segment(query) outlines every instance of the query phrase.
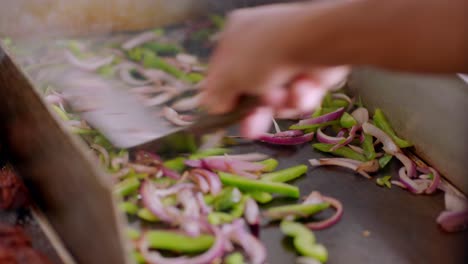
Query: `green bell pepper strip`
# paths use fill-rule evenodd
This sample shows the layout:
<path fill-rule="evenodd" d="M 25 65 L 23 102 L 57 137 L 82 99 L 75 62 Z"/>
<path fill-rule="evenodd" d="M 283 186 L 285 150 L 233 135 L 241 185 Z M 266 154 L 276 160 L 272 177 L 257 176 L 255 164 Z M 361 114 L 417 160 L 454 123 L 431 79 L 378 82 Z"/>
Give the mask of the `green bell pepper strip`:
<path fill-rule="evenodd" d="M 128 178 L 124 180 L 115 185 L 114 189 L 114 193 L 115 193 L 121 196 L 127 196 L 137 191 L 140 185 L 140 181 L 136 178 Z"/>
<path fill-rule="evenodd" d="M 256 163 L 263 165 L 264 165 L 264 169 L 261 171 L 266 172 L 271 172 L 275 170 L 279 163 L 276 159 L 271 158 L 269 159 L 264 160 Z"/>
<path fill-rule="evenodd" d="M 52 108 L 57 115 L 64 121 L 68 121 L 71 119 L 67 116 L 69 115 L 63 110 L 59 107 L 55 105 L 51 105 Z"/>
<path fill-rule="evenodd" d="M 172 196 L 168 196 L 162 199 L 162 201 L 163 205 L 168 206 L 173 206 L 177 204 L 177 199 L 173 194 Z"/>
<path fill-rule="evenodd" d="M 126 231 L 127 237 L 131 239 L 132 240 L 136 240 L 140 238 L 141 234 L 142 233 L 138 230 L 137 229 L 128 227 Z"/>
<path fill-rule="evenodd" d="M 299 223 L 288 221 L 281 221 L 280 227 L 283 233 L 294 238 L 293 242 L 295 247 L 299 254 L 304 256 L 311 257 L 323 263 L 327 261 L 328 257 L 328 253 L 325 247 L 320 244 L 316 244 L 316 240 L 314 234 L 305 226 Z"/>
<path fill-rule="evenodd" d="M 230 254 L 225 258 L 224 263 L 227 264 L 245 264 L 245 262 L 244 258 L 242 254 L 238 252 L 235 252 Z"/>
<path fill-rule="evenodd" d="M 212 149 L 208 149 L 200 151 L 189 156 L 189 159 L 193 160 L 198 159 L 200 159 L 212 156 L 223 155 L 229 152 L 231 150 L 224 148 L 210 148 Z"/>
<path fill-rule="evenodd" d="M 220 212 L 211 212 L 208 216 L 208 222 L 213 225 L 218 225 L 228 223 L 230 223 L 236 219 L 237 218 L 228 213 Z"/>
<path fill-rule="evenodd" d="M 144 50 L 143 53 L 143 66 L 146 68 L 152 68 L 159 69 L 166 72 L 179 79 L 184 79 L 185 77 L 185 73 L 174 66 L 173 66 L 165 61 L 161 58 L 156 55 L 157 54 L 149 50 Z"/>
<path fill-rule="evenodd" d="M 353 116 L 346 112 L 344 112 L 340 119 L 340 126 L 344 128 L 350 128 L 355 125 L 357 124 L 357 122 L 354 118 Z"/>
<path fill-rule="evenodd" d="M 139 218 L 149 222 L 158 222 L 159 220 L 156 216 L 151 213 L 148 209 L 144 208 L 140 208 L 137 213 L 137 215 Z"/>
<path fill-rule="evenodd" d="M 339 124 L 339 120 L 333 120 L 335 121 L 331 121 L 318 124 L 306 125 L 293 125 L 288 128 L 291 130 L 308 130 L 305 132 L 313 132 L 317 130 L 318 128 L 335 125 Z"/>
<path fill-rule="evenodd" d="M 314 113 L 310 116 L 314 118 L 318 117 L 322 115 L 322 109 L 323 108 L 319 107 L 313 112 Z"/>
<path fill-rule="evenodd" d="M 413 145 L 412 143 L 406 140 L 399 138 L 396 134 L 382 110 L 377 108 L 374 113 L 373 120 L 375 125 L 383 131 L 392 138 L 392 139 L 395 143 L 397 145 L 401 148 L 404 148 L 409 147 Z"/>
<path fill-rule="evenodd" d="M 216 211 L 225 211 L 231 209 L 236 204 L 240 202 L 242 198 L 242 193 L 236 188 L 231 187 L 227 187 L 222 190 L 220 194 L 216 196 L 213 202 L 213 206 Z"/>
<path fill-rule="evenodd" d="M 248 195 L 244 195 L 239 203 L 235 204 L 232 209 L 230 213 L 233 217 L 238 218 L 239 218 L 244 214 L 246 201 L 250 198 L 249 197 Z"/>
<path fill-rule="evenodd" d="M 158 230 L 153 230 L 147 232 L 144 237 L 147 241 L 150 248 L 155 249 L 173 251 L 173 252 L 190 254 L 202 252 L 207 250 L 213 245 L 214 241 L 214 237 L 210 235 L 203 234 L 199 236 L 195 237 L 188 236 L 177 232 Z"/>
<path fill-rule="evenodd" d="M 186 159 L 182 157 L 178 157 L 173 159 L 165 161 L 163 164 L 165 167 L 173 170 L 178 172 L 182 172 L 184 170 L 185 166 L 184 162 L 185 160 Z"/>
<path fill-rule="evenodd" d="M 204 76 L 198 73 L 190 73 L 186 75 L 186 80 L 187 80 L 193 84 L 194 84 L 198 83 L 204 79 Z"/>
<path fill-rule="evenodd" d="M 138 213 L 139 208 L 138 206 L 131 202 L 125 201 L 126 202 L 121 202 L 119 205 L 119 209 L 123 212 L 130 215 L 134 215 Z"/>
<path fill-rule="evenodd" d="M 293 216 L 297 218 L 305 218 L 322 211 L 328 208 L 331 204 L 323 202 L 324 203 L 310 204 L 297 204 L 280 206 L 268 208 L 264 213 L 267 216 L 273 219 L 283 218 L 287 216 Z"/>
<path fill-rule="evenodd" d="M 391 176 L 385 176 L 383 177 L 377 178 L 376 180 L 376 184 L 383 187 L 386 186 L 387 188 L 391 188 L 391 181 L 390 183 Z"/>
<path fill-rule="evenodd" d="M 389 154 L 386 154 L 383 156 L 378 160 L 380 168 L 383 168 L 392 160 L 393 156 Z"/>
<path fill-rule="evenodd" d="M 320 143 L 316 143 L 311 146 L 316 149 L 323 152 L 330 153 L 334 155 L 352 159 L 364 162 L 367 161 L 366 157 L 363 155 L 356 152 L 350 148 L 346 146 L 341 147 L 331 152 L 331 148 L 335 145 L 331 144 Z"/>
<path fill-rule="evenodd" d="M 269 202 L 272 201 L 273 197 L 270 193 L 258 191 L 252 191 L 246 193 L 256 201 L 259 203 L 264 204 Z"/>
<path fill-rule="evenodd" d="M 362 147 L 364 151 L 364 156 L 365 156 L 367 160 L 371 160 L 375 159 L 376 155 L 376 154 L 373 142 L 373 138 L 371 135 L 365 134 L 364 140 L 362 144 Z"/>
<path fill-rule="evenodd" d="M 132 256 L 136 263 L 141 264 L 147 263 L 146 262 L 145 258 L 141 255 L 141 253 L 137 251 L 133 251 L 132 254 Z"/>
<path fill-rule="evenodd" d="M 211 205 L 214 201 L 216 197 L 217 196 L 214 196 L 210 194 L 205 194 L 204 196 L 204 200 L 207 205 Z"/>
<path fill-rule="evenodd" d="M 233 186 L 238 188 L 244 191 L 262 191 L 266 192 L 279 194 L 294 198 L 299 198 L 300 193 L 298 187 L 287 184 L 273 182 L 261 181 L 250 179 L 236 175 L 223 172 L 219 172 L 220 179 L 223 184 L 229 186 Z"/>
<path fill-rule="evenodd" d="M 339 107 L 337 108 L 343 107 L 347 107 L 349 105 L 348 101 L 341 99 L 334 99 L 333 101 L 332 99 L 330 106 L 335 107 Z"/>
<path fill-rule="evenodd" d="M 285 182 L 293 180 L 299 177 L 307 172 L 308 167 L 305 165 L 298 165 L 289 168 L 269 173 L 264 174 L 261 176 L 261 180 L 265 181 L 278 182 Z"/>
<path fill-rule="evenodd" d="M 176 45 L 172 44 L 159 43 L 155 42 L 150 42 L 142 45 L 143 48 L 151 51 L 157 54 L 162 55 L 175 55 L 178 53 L 182 52 L 182 49 Z"/>
<path fill-rule="evenodd" d="M 326 92 L 328 93 L 324 96 L 322 103 L 322 108 L 328 107 L 332 106 L 332 96 L 330 92 Z"/>

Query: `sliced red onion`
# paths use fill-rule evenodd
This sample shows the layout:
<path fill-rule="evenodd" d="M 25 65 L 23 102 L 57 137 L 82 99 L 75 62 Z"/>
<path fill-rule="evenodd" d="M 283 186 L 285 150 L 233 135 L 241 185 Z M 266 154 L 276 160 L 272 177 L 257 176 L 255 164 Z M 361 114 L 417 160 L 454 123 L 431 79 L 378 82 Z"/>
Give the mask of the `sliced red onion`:
<path fill-rule="evenodd" d="M 128 40 L 122 44 L 122 49 L 126 50 L 130 50 L 145 43 L 155 40 L 158 37 L 156 33 L 152 31 L 147 31 L 149 32 L 144 32 Z"/>
<path fill-rule="evenodd" d="M 203 193 L 207 193 L 210 191 L 210 187 L 208 183 L 202 175 L 195 173 L 191 173 L 189 174 L 191 178 L 197 185 Z"/>
<path fill-rule="evenodd" d="M 306 143 L 312 140 L 314 135 L 313 131 L 310 133 L 299 136 L 291 137 L 279 136 L 275 136 L 275 134 L 265 133 L 259 138 L 260 141 L 277 145 L 297 145 Z"/>
<path fill-rule="evenodd" d="M 175 216 L 168 213 L 162 202 L 160 198 L 161 196 L 157 194 L 158 190 L 151 181 L 145 181 L 142 185 L 140 192 L 144 206 L 153 214 L 161 220 L 166 222 L 173 223 Z"/>
<path fill-rule="evenodd" d="M 244 216 L 248 224 L 253 225 L 258 225 L 259 223 L 260 215 L 260 211 L 257 203 L 251 198 L 249 198 L 246 200 Z"/>
<path fill-rule="evenodd" d="M 209 157 L 202 159 L 203 165 L 211 170 L 218 170 L 227 172 L 235 170 L 249 171 L 254 172 L 262 171 L 266 167 L 262 164 L 256 163 L 240 160 L 223 157 Z"/>
<path fill-rule="evenodd" d="M 297 125 L 307 125 L 318 124 L 327 122 L 339 119 L 343 114 L 345 109 L 342 107 L 335 111 L 318 117 L 314 118 L 305 119 L 298 122 Z"/>
<path fill-rule="evenodd" d="M 426 190 L 426 194 L 431 194 L 435 192 L 438 188 L 441 182 L 441 177 L 438 171 L 432 168 L 429 168 L 433 176 L 433 179 L 430 185 Z"/>
<path fill-rule="evenodd" d="M 187 257 L 185 256 L 172 258 L 168 258 L 164 257 L 156 251 L 150 251 L 149 245 L 147 239 L 144 237 L 140 240 L 139 245 L 139 250 L 143 256 L 146 261 L 150 264 L 203 264 L 212 263 L 216 258 L 221 258 L 224 253 L 225 241 L 226 240 L 222 232 L 217 228 L 213 226 L 213 232 L 215 237 L 215 241 L 213 245 L 209 250 L 202 254 L 194 257 Z"/>
<path fill-rule="evenodd" d="M 64 104 L 64 102 L 65 102 L 63 97 L 57 94 L 49 94 L 44 98 L 47 103 L 56 105 L 60 106 Z"/>
<path fill-rule="evenodd" d="M 348 147 L 352 149 L 354 151 L 360 154 L 364 154 L 364 150 L 360 147 L 353 145 L 348 145 Z"/>
<path fill-rule="evenodd" d="M 309 160 L 310 164 L 313 166 L 338 166 L 350 169 L 358 173 L 366 178 L 371 179 L 371 176 L 367 173 L 361 169 L 359 169 L 359 166 L 363 163 L 359 161 L 358 165 L 355 160 L 350 159 L 338 158 L 323 158 L 321 159 L 313 159 Z"/>
<path fill-rule="evenodd" d="M 361 133 L 359 136 L 359 142 L 362 144 L 365 140 L 365 133 Z"/>
<path fill-rule="evenodd" d="M 288 130 L 280 132 L 274 134 L 275 137 L 296 137 L 304 135 L 303 131 L 299 130 Z"/>
<path fill-rule="evenodd" d="M 90 147 L 95 150 L 99 152 L 102 156 L 103 158 L 103 162 L 105 167 L 108 167 L 110 163 L 110 159 L 108 151 L 103 147 L 97 144 L 92 144 Z"/>
<path fill-rule="evenodd" d="M 201 213 L 205 215 L 207 215 L 212 212 L 212 208 L 209 207 L 206 203 L 202 193 L 201 192 L 197 192 L 195 195 L 197 202 L 200 208 Z"/>
<path fill-rule="evenodd" d="M 310 222 L 305 225 L 312 230 L 320 230 L 328 228 L 336 224 L 341 218 L 343 214 L 343 207 L 342 203 L 338 200 L 334 198 L 322 195 L 322 200 L 325 202 L 329 203 L 331 206 L 335 208 L 335 213 L 329 218 L 325 220 L 317 222 Z"/>
<path fill-rule="evenodd" d="M 418 182 L 415 180 L 414 182 L 406 173 L 406 169 L 405 167 L 401 167 L 399 171 L 400 182 L 405 185 L 407 189 L 411 192 L 416 194 L 420 194 L 424 192 L 427 189 L 428 185 L 423 182 Z"/>
<path fill-rule="evenodd" d="M 186 165 L 193 168 L 201 168 L 203 167 L 203 163 L 202 160 L 185 160 L 184 163 Z"/>
<path fill-rule="evenodd" d="M 405 185 L 400 181 L 396 180 L 392 180 L 391 183 L 396 186 L 397 186 L 403 189 L 407 189 L 406 185 Z"/>
<path fill-rule="evenodd" d="M 255 237 L 248 232 L 245 227 L 244 221 L 242 219 L 238 219 L 233 222 L 233 229 L 229 236 L 234 242 L 242 247 L 249 257 L 249 263 L 254 264 L 264 264 L 267 255 L 265 246 Z"/>
<path fill-rule="evenodd" d="M 184 53 L 180 53 L 176 55 L 176 59 L 180 62 L 186 64 L 188 64 L 193 65 L 198 63 L 198 61 L 197 57 L 194 56 L 189 54 Z"/>
<path fill-rule="evenodd" d="M 177 101 L 173 104 L 172 103 L 172 108 L 177 111 L 190 111 L 196 109 L 200 104 L 200 95 L 194 95 L 196 96 L 186 97 L 188 98 L 183 98 Z"/>
<path fill-rule="evenodd" d="M 77 58 L 76 58 L 74 54 L 67 50 L 66 52 L 65 50 L 65 56 L 68 62 L 73 65 L 83 70 L 90 71 L 94 71 L 100 68 L 101 67 L 111 63 L 114 59 L 114 55 L 108 56 L 109 57 L 98 58 L 94 58 L 85 60 L 81 60 Z"/>
<path fill-rule="evenodd" d="M 176 94 L 169 92 L 164 92 L 149 98 L 145 98 L 143 104 L 144 102 L 144 105 L 149 107 L 154 106 L 158 106 L 166 103 L 173 99 L 176 95 Z"/>
<path fill-rule="evenodd" d="M 272 118 L 272 120 L 275 130 L 275 134 L 281 133 L 281 130 L 278 124 L 275 119 L 276 118 Z"/>
<path fill-rule="evenodd" d="M 148 85 L 150 86 L 144 86 L 131 88 L 129 91 L 132 93 L 140 95 L 147 95 L 156 93 L 161 92 L 161 89 L 159 87 L 152 85 Z"/>
<path fill-rule="evenodd" d="M 445 192 L 444 197 L 446 210 L 451 211 L 461 211 L 468 210 L 468 200 L 466 197 L 456 194 L 448 192 Z"/>
<path fill-rule="evenodd" d="M 198 174 L 204 178 L 208 184 L 210 188 L 210 192 L 212 195 L 216 195 L 221 191 L 222 187 L 222 185 L 218 175 L 210 171 L 202 169 L 195 169 L 191 171 L 191 173 L 196 174 Z"/>
<path fill-rule="evenodd" d="M 337 133 L 336 137 L 344 137 L 344 136 L 348 131 L 348 129 L 344 128 L 340 129 L 341 130 Z"/>
<path fill-rule="evenodd" d="M 181 119 L 179 114 L 173 109 L 169 107 L 164 107 L 163 112 L 165 118 L 173 124 L 179 126 L 188 126 L 192 124 L 193 124 L 193 122 L 185 121 Z"/>
<path fill-rule="evenodd" d="M 417 177 L 416 172 L 416 167 L 414 163 L 405 155 L 402 153 L 395 153 L 395 157 L 402 162 L 406 169 L 406 173 L 408 177 L 413 178 Z"/>
<path fill-rule="evenodd" d="M 306 198 L 302 203 L 305 204 L 318 204 L 323 202 L 323 196 L 317 191 L 312 191 Z"/>
<path fill-rule="evenodd" d="M 221 146 L 223 142 L 223 140 L 226 134 L 226 130 L 225 129 L 221 129 L 214 133 L 207 135 L 204 139 L 202 144 L 199 148 L 199 150 L 204 150 Z"/>
<path fill-rule="evenodd" d="M 211 156 L 211 158 L 221 158 L 234 159 L 244 161 L 254 162 L 255 161 L 261 161 L 267 159 L 268 159 L 269 156 L 265 154 L 261 153 L 253 152 L 251 153 L 241 154 L 231 155 L 227 155 L 229 154 L 223 155 Z"/>
<path fill-rule="evenodd" d="M 436 221 L 441 227 L 444 231 L 449 232 L 456 232 L 464 230 L 468 227 L 468 210 L 463 210 L 465 211 L 444 211 L 437 217 Z"/>
<path fill-rule="evenodd" d="M 330 149 L 330 151 L 334 151 L 342 147 L 347 145 L 353 141 L 351 140 L 354 140 L 357 130 L 358 132 L 359 126 L 353 126 L 350 130 L 348 137 L 343 141 L 342 142 L 337 144 Z"/>
<path fill-rule="evenodd" d="M 375 137 L 383 143 L 383 150 L 387 153 L 392 155 L 396 155 L 394 154 L 401 151 L 400 150 L 399 148 L 387 134 L 375 126 L 367 122 L 362 125 L 362 127 L 365 133 L 371 135 Z"/>
<path fill-rule="evenodd" d="M 132 75 L 131 71 L 137 69 L 133 66 L 129 65 L 119 65 L 119 75 L 122 81 L 129 85 L 136 86 L 144 86 L 149 84 L 152 82 L 149 80 L 144 80 L 136 78 Z M 141 75 L 143 75 L 142 72 Z"/>
<path fill-rule="evenodd" d="M 361 126 L 365 123 L 367 123 L 369 119 L 369 113 L 367 109 L 363 107 L 359 107 L 351 113 L 351 114 L 356 121 Z"/>
<path fill-rule="evenodd" d="M 317 131 L 316 136 L 317 140 L 322 143 L 331 144 L 340 144 L 340 142 L 343 142 L 347 139 L 343 137 L 335 137 L 324 134 L 320 128 Z"/>
<path fill-rule="evenodd" d="M 168 168 L 161 166 L 161 171 L 163 175 L 173 179 L 177 180 L 181 178 L 181 175 L 177 172 Z"/>

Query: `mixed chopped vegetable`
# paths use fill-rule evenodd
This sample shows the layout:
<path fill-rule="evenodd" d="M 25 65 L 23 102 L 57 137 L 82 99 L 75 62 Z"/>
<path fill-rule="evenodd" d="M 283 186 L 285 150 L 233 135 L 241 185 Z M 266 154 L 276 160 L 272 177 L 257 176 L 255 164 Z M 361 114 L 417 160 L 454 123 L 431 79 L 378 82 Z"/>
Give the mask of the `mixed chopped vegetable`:
<path fill-rule="evenodd" d="M 29 75 L 44 88 L 45 98 L 57 115 L 72 132 L 82 136 L 115 182 L 114 191 L 121 199 L 120 210 L 128 215 L 130 226 L 127 237 L 134 242 L 134 259 L 140 263 L 254 263 L 266 263 L 267 250 L 253 231 L 266 222 L 279 224 L 284 234 L 291 237 L 299 257 L 297 263 L 325 263 L 329 255 L 324 245 L 317 244 L 312 230 L 319 230 L 331 227 L 341 219 L 344 208 L 340 201 L 313 191 L 303 201 L 264 209 L 262 204 L 267 204 L 278 197 L 287 197 L 297 200 L 301 197 L 300 189 L 289 182 L 307 174 L 308 167 L 303 164 L 276 171 L 279 161 L 261 153 L 230 154 L 227 142 L 234 139 L 219 134 L 208 137 L 203 146 L 175 157 L 166 157 L 147 151 L 129 151 L 114 148 L 105 138 L 70 109 L 59 87 L 50 86 L 48 69 L 65 66 L 93 73 L 102 77 L 118 79 L 127 85 L 130 92 L 148 106 L 163 106 L 161 113 L 175 126 L 192 125 L 199 103 L 198 90 L 203 84 L 203 75 L 207 66 L 197 56 L 190 54 L 181 43 L 200 43 L 208 48 L 215 39 L 211 38 L 222 26 L 222 17 L 214 16 L 204 23 L 194 23 L 167 31 L 160 29 L 148 31 L 131 38 L 117 36 L 114 43 L 68 41 L 57 43 L 58 49 L 45 54 L 37 61 L 21 61 Z M 310 160 L 311 167 L 328 166 L 340 166 L 359 174 L 383 187 L 399 186 L 415 194 L 431 194 L 440 189 L 446 192 L 447 209 L 436 220 L 445 231 L 456 231 L 466 226 L 468 221 L 467 200 L 442 179 L 437 170 L 425 164 L 407 150 L 412 144 L 396 134 L 381 109 L 376 109 L 371 118 L 368 110 L 341 91 L 328 94 L 319 109 L 309 115 L 299 118 L 284 131 L 275 121 L 275 132 L 262 135 L 259 140 L 262 144 L 285 145 L 311 144 L 311 149 L 325 153 L 331 157 Z M 390 176 L 374 179 L 373 174 L 386 167 L 393 157 L 402 164 L 397 181 Z M 331 210 L 335 213 L 325 220 L 313 221 L 311 216 L 326 210 Z M 91 47 L 97 47 L 95 53 L 91 52 Z"/>

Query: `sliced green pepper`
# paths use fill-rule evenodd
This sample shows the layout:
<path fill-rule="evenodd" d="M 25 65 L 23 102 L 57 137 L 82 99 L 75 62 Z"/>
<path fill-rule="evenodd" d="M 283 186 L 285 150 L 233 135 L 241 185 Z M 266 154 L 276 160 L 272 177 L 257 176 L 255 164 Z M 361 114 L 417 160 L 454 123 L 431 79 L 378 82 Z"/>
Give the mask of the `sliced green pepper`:
<path fill-rule="evenodd" d="M 182 52 L 181 48 L 174 44 L 160 43 L 154 42 L 150 42 L 142 45 L 143 48 L 147 49 L 157 54 L 162 55 L 175 55 L 178 53 Z"/>
<path fill-rule="evenodd" d="M 204 76 L 198 73 L 190 73 L 186 75 L 186 79 L 190 82 L 194 84 L 198 83 L 204 79 Z"/>
<path fill-rule="evenodd" d="M 140 181 L 136 178 L 128 178 L 124 180 L 115 185 L 114 189 L 114 193 L 115 193 L 121 196 L 127 196 L 136 192 L 138 189 L 140 185 Z"/>
<path fill-rule="evenodd" d="M 310 116 L 314 118 L 318 117 L 322 115 L 322 109 L 323 108 L 319 107 L 313 112 L 314 113 Z"/>
<path fill-rule="evenodd" d="M 272 207 L 266 210 L 264 213 L 267 216 L 274 219 L 282 218 L 288 216 L 294 216 L 298 218 L 305 218 L 322 211 L 326 209 L 330 206 L 329 203 L 325 203 L 309 204 L 297 204 Z"/>
<path fill-rule="evenodd" d="M 138 206 L 131 202 L 125 201 L 127 202 L 121 202 L 119 205 L 119 209 L 123 212 L 130 215 L 134 215 L 138 212 L 139 208 Z"/>
<path fill-rule="evenodd" d="M 178 172 L 182 172 L 184 170 L 185 166 L 184 162 L 185 160 L 186 159 L 182 157 L 178 157 L 173 159 L 165 161 L 163 164 L 165 167 L 173 170 Z"/>
<path fill-rule="evenodd" d="M 156 222 L 160 220 L 152 213 L 147 209 L 146 208 L 142 208 L 138 210 L 137 215 L 140 218 L 146 221 L 151 222 Z"/>
<path fill-rule="evenodd" d="M 317 130 L 318 128 L 335 125 L 338 125 L 340 121 L 338 120 L 333 120 L 335 121 L 331 121 L 318 124 L 306 125 L 293 125 L 288 128 L 291 130 L 304 130 L 312 132 Z"/>
<path fill-rule="evenodd" d="M 286 182 L 297 178 L 306 173 L 308 167 L 305 165 L 298 165 L 289 168 L 269 173 L 264 174 L 261 176 L 261 180 L 267 181 L 278 182 Z"/>
<path fill-rule="evenodd" d="M 392 160 L 393 156 L 389 154 L 386 154 L 383 156 L 378 160 L 380 168 L 383 168 Z"/>
<path fill-rule="evenodd" d="M 146 263 L 146 261 L 142 254 L 141 253 L 137 251 L 133 251 L 132 254 L 132 256 L 136 263 L 141 264 L 142 264 Z"/>
<path fill-rule="evenodd" d="M 364 140 L 362 144 L 362 147 L 364 151 L 364 156 L 365 156 L 367 160 L 371 160 L 375 159 L 376 155 L 376 154 L 373 142 L 373 138 L 371 135 L 365 134 Z"/>
<path fill-rule="evenodd" d="M 301 255 L 311 257 L 318 260 L 323 263 L 327 261 L 328 257 L 328 253 L 325 247 L 320 244 L 316 244 L 316 240 L 314 234 L 305 226 L 299 223 L 288 221 L 282 221 L 280 227 L 283 233 L 294 238 L 293 242 L 296 249 Z"/>
<path fill-rule="evenodd" d="M 298 187 L 282 183 L 270 182 L 265 181 L 261 181 L 250 179 L 236 175 L 223 172 L 219 172 L 219 174 L 221 181 L 224 185 L 233 186 L 245 191 L 262 191 L 272 193 L 281 194 L 289 197 L 298 198 L 300 194 Z"/>
<path fill-rule="evenodd" d="M 357 122 L 354 118 L 353 116 L 346 112 L 344 112 L 340 119 L 340 123 L 341 127 L 346 128 L 350 128 L 355 125 L 357 124 Z"/>
<path fill-rule="evenodd" d="M 269 202 L 272 201 L 273 197 L 270 193 L 258 191 L 250 191 L 252 192 L 248 192 L 248 193 L 253 199 L 259 203 L 260 203 L 264 204 Z"/>
<path fill-rule="evenodd" d="M 229 254 L 225 259 L 225 264 L 244 264 L 245 262 L 244 258 L 242 254 L 238 252 L 236 252 Z"/>
<path fill-rule="evenodd" d="M 332 101 L 330 106 L 333 107 L 339 107 L 337 108 L 343 107 L 347 107 L 349 103 L 348 102 L 348 101 L 341 99 L 336 99 L 332 100 Z"/>
<path fill-rule="evenodd" d="M 134 228 L 128 227 L 126 231 L 127 235 L 127 237 L 131 239 L 132 240 L 136 240 L 140 238 L 141 234 L 142 233 L 138 230 Z"/>
<path fill-rule="evenodd" d="M 57 113 L 57 114 L 61 119 L 65 121 L 69 121 L 71 119 L 67 116 L 69 115 L 63 110 L 59 107 L 55 105 L 51 105 L 51 106 L 55 113 Z"/>
<path fill-rule="evenodd" d="M 376 179 L 376 184 L 383 187 L 386 186 L 387 188 L 391 188 L 391 181 L 390 183 L 391 176 L 383 176 L 385 177 L 380 177 Z"/>
<path fill-rule="evenodd" d="M 330 153 L 334 155 L 341 156 L 343 157 L 352 159 L 365 162 L 367 160 L 365 156 L 356 152 L 350 148 L 346 146 L 341 147 L 331 152 L 331 148 L 335 146 L 333 144 L 317 143 L 312 145 L 314 148 L 320 151 Z"/>
<path fill-rule="evenodd" d="M 230 150 L 225 148 L 210 148 L 212 149 L 208 149 L 200 151 L 189 156 L 189 159 L 193 159 L 192 160 L 196 159 L 200 159 L 205 158 L 210 156 L 225 155 L 223 154 L 229 153 Z"/>
<path fill-rule="evenodd" d="M 395 143 L 397 145 L 401 148 L 404 148 L 412 146 L 412 143 L 406 140 L 399 138 L 396 134 L 382 110 L 377 108 L 375 111 L 373 118 L 374 124 L 392 138 L 392 139 Z"/>
<path fill-rule="evenodd" d="M 222 224 L 229 223 L 236 219 L 234 216 L 228 213 L 220 212 L 211 212 L 208 216 L 208 220 L 210 224 L 214 225 L 218 225 Z"/>
<path fill-rule="evenodd" d="M 328 93 L 324 96 L 322 103 L 322 108 L 329 107 L 333 106 L 332 105 L 332 96 L 330 92 L 326 92 Z"/>
<path fill-rule="evenodd" d="M 149 50 L 144 50 L 143 53 L 143 62 L 142 62 L 145 68 L 152 68 L 159 69 L 168 73 L 179 79 L 183 79 L 185 77 L 185 73 L 177 68 L 178 67 L 173 66 L 165 61 L 159 57 L 153 52 Z"/>
<path fill-rule="evenodd" d="M 213 202 L 214 209 L 217 211 L 223 211 L 231 209 L 234 205 L 240 202 L 242 198 L 242 193 L 236 188 L 230 187 L 226 187 L 228 188 L 223 189 L 221 193 L 215 197 L 215 198 Z"/>
<path fill-rule="evenodd" d="M 271 172 L 275 170 L 279 163 L 278 162 L 276 159 L 270 158 L 271 159 L 267 159 L 256 163 L 258 163 L 264 165 L 264 169 L 261 171 L 267 172 Z"/>
<path fill-rule="evenodd" d="M 207 250 L 211 247 L 214 242 L 214 237 L 210 235 L 203 234 L 197 237 L 193 237 L 176 232 L 167 231 L 159 230 L 158 231 L 154 230 L 155 231 L 148 231 L 145 236 L 145 238 L 148 242 L 150 248 L 154 249 L 167 250 L 180 253 L 197 253 L 202 252 Z"/>

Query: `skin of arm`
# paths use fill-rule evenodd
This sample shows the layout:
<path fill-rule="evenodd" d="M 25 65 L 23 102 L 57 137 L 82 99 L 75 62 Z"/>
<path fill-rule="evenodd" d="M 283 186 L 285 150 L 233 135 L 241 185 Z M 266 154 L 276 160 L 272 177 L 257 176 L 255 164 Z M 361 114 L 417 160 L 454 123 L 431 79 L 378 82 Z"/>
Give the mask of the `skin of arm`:
<path fill-rule="evenodd" d="M 208 110 L 214 113 L 224 113 L 234 108 L 240 96 L 246 94 L 260 96 L 262 103 L 243 122 L 241 131 L 244 136 L 255 138 L 268 129 L 274 114 L 291 113 L 295 115 L 313 110 L 319 105 L 325 93 L 346 77 L 348 73 L 348 65 L 354 66 L 369 65 L 393 70 L 429 73 L 445 73 L 468 72 L 468 1 L 462 0 L 394 0 L 390 1 L 374 0 L 355 0 L 353 1 L 326 1 L 279 4 L 238 10 L 229 15 L 217 47 L 210 62 L 210 66 L 202 96 L 202 102 Z"/>

